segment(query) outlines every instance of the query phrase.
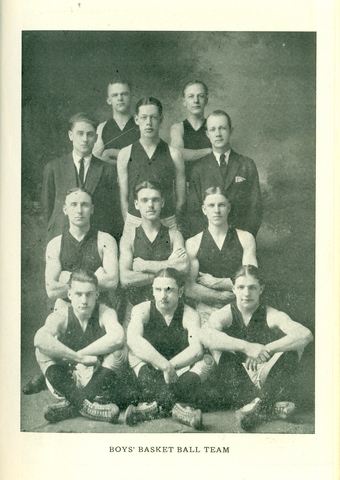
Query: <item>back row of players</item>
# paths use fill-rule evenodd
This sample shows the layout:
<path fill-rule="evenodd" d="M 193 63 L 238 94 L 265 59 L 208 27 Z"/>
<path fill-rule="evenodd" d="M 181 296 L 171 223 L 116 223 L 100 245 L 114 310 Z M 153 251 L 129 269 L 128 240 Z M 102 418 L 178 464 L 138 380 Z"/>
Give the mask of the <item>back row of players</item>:
<path fill-rule="evenodd" d="M 260 225 L 262 213 L 261 197 L 256 167 L 252 160 L 237 154 L 230 149 L 231 120 L 225 112 L 218 110 L 209 115 L 205 126 L 204 109 L 207 102 L 207 87 L 201 82 L 190 82 L 183 90 L 183 101 L 188 111 L 188 119 L 172 127 L 170 136 L 179 149 L 167 145 L 158 137 L 162 117 L 162 104 L 152 96 L 137 102 L 135 121 L 139 127 L 140 139 L 125 147 L 117 142 L 137 133 L 129 114 L 130 86 L 120 80 L 109 84 L 108 101 L 113 107 L 113 119 L 99 126 L 97 148 L 104 161 L 113 162 L 117 156 L 120 203 L 117 197 L 114 167 L 95 158 L 91 153 L 97 138 L 94 122 L 84 113 L 71 118 L 69 137 L 73 144 L 73 155 L 47 164 L 44 174 L 43 201 L 50 239 L 46 254 L 46 287 L 49 298 L 57 299 L 54 311 L 36 335 L 37 359 L 50 390 L 64 400 L 46 408 L 45 419 L 54 422 L 80 414 L 99 420 L 118 421 L 119 406 L 126 408 L 125 421 L 130 424 L 170 413 L 181 422 L 200 428 L 202 420 L 201 408 L 237 406 L 242 428 L 249 430 L 269 414 L 286 417 L 294 411 L 292 380 L 302 349 L 313 339 L 309 330 L 259 300 L 264 283 L 257 268 L 255 236 Z M 128 296 L 121 328 L 111 301 L 119 281 Z M 119 268 L 116 242 L 110 233 L 119 238 L 123 225 L 117 222 L 119 202 L 124 223 L 124 231 L 120 243 Z M 179 219 L 185 237 L 190 237 L 184 246 L 183 236 L 177 228 Z M 185 173 L 183 158 L 194 167 Z M 212 149 L 204 144 L 202 138 L 210 139 Z M 25 392 L 30 394 L 36 385 L 31 383 Z M 65 218 L 70 224 L 63 230 Z"/>

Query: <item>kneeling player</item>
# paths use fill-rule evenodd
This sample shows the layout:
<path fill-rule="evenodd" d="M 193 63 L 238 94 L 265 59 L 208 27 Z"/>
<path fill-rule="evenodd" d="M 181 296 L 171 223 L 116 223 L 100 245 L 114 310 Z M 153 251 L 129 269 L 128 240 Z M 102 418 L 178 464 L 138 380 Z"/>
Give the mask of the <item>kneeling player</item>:
<path fill-rule="evenodd" d="M 258 424 L 274 416 L 285 419 L 295 411 L 293 381 L 303 349 L 313 338 L 311 332 L 304 326 L 290 319 L 288 315 L 264 304 L 260 299 L 264 286 L 258 268 L 247 264 L 239 269 L 233 279 L 233 291 L 236 297 L 236 304 L 232 303 L 220 310 L 213 313 L 202 329 L 200 337 L 204 346 L 210 349 L 218 365 L 210 380 L 206 385 L 218 390 L 220 403 L 243 407 L 237 411 L 241 427 L 245 430 L 250 430 Z"/>
<path fill-rule="evenodd" d="M 125 358 L 122 350 L 124 337 L 123 330 L 117 320 L 116 312 L 112 309 L 97 302 L 98 294 L 98 279 L 94 274 L 79 270 L 70 275 L 68 297 L 71 303 L 67 310 L 55 311 L 49 315 L 43 327 L 39 329 L 35 336 L 34 343 L 36 347 L 36 357 L 51 392 L 62 401 L 56 404 L 49 405 L 45 411 L 45 418 L 52 423 L 76 416 L 80 414 L 91 419 L 112 422 L 116 422 L 119 414 L 119 408 L 114 404 L 100 404 L 93 401 L 97 398 L 111 392 L 116 385 L 125 369 Z M 122 394 L 120 381 L 120 388 L 116 388 L 117 393 Z M 117 394 L 117 404 L 120 401 Z"/>
<path fill-rule="evenodd" d="M 137 377 L 137 382 L 141 391 L 140 396 L 146 403 L 141 403 L 136 407 L 132 405 L 126 410 L 125 421 L 129 424 L 133 424 L 139 421 L 154 418 L 160 415 L 167 416 L 172 410 L 172 416 L 181 422 L 197 428 L 202 425 L 202 414 L 200 410 L 195 410 L 189 406 L 183 406 L 177 401 L 192 405 L 201 382 L 200 376 L 190 371 L 190 367 L 203 357 L 203 351 L 199 339 L 200 318 L 197 312 L 183 302 L 182 298 L 184 282 L 180 273 L 172 268 L 166 268 L 157 273 L 153 281 L 153 292 L 154 300 L 144 302 L 134 307 L 127 333 L 127 341 L 130 349 L 129 362 Z"/>

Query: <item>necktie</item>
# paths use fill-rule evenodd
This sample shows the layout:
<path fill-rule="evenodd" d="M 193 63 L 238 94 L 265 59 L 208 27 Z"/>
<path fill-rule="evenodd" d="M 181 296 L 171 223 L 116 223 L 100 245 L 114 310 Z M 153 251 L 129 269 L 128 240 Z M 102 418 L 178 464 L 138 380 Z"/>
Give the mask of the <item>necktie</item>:
<path fill-rule="evenodd" d="M 226 156 L 225 154 L 221 154 L 220 157 L 220 171 L 222 176 L 224 180 L 226 179 L 228 167 L 226 161 Z"/>
<path fill-rule="evenodd" d="M 85 171 L 84 164 L 84 158 L 81 158 L 79 162 L 79 181 L 81 188 L 84 184 Z"/>

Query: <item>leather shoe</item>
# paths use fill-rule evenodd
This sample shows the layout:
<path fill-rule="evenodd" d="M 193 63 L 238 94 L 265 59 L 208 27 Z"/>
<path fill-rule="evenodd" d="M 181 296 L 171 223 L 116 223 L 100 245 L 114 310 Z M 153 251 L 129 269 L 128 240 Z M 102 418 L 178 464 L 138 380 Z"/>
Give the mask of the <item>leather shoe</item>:
<path fill-rule="evenodd" d="M 38 393 L 46 389 L 48 389 L 47 388 L 44 375 L 41 373 L 32 378 L 23 388 L 22 391 L 25 395 L 29 395 Z"/>

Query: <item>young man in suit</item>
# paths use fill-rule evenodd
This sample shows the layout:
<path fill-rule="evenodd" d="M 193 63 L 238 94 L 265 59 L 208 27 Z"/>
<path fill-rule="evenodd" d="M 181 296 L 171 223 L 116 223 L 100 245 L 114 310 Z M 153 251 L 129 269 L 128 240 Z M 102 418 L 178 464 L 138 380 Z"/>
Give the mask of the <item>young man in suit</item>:
<path fill-rule="evenodd" d="M 230 224 L 236 228 L 250 232 L 255 237 L 260 227 L 262 219 L 262 201 L 257 168 L 253 160 L 237 153 L 230 148 L 230 139 L 233 131 L 229 115 L 221 110 L 216 110 L 207 117 L 207 135 L 211 142 L 213 149 L 212 153 L 195 163 L 192 173 L 190 190 L 188 198 L 189 210 L 195 219 L 196 230 L 194 234 L 205 228 L 206 224 L 201 208 L 204 191 L 213 185 L 218 186 L 225 190 L 232 205 L 231 211 L 228 219 Z"/>
<path fill-rule="evenodd" d="M 45 167 L 43 176 L 42 197 L 42 206 L 47 225 L 47 243 L 56 236 L 62 234 L 68 223 L 63 211 L 64 200 L 67 191 L 78 186 L 84 187 L 91 193 L 94 207 L 94 213 L 92 219 L 92 226 L 117 238 L 121 235 L 122 222 L 120 219 L 118 186 L 115 180 L 114 167 L 96 158 L 92 153 L 93 147 L 97 139 L 96 130 L 97 124 L 89 114 L 79 112 L 70 119 L 69 138 L 73 146 L 73 152 L 50 162 Z"/>
<path fill-rule="evenodd" d="M 112 117 L 108 120 L 98 125 L 97 132 L 98 138 L 93 150 L 97 157 L 113 165 L 117 164 L 117 157 L 120 150 L 138 140 L 140 136 L 139 129 L 135 122 L 130 110 L 131 106 L 131 84 L 126 80 L 122 78 L 115 78 L 110 81 L 107 90 L 107 102 L 112 108 Z"/>

